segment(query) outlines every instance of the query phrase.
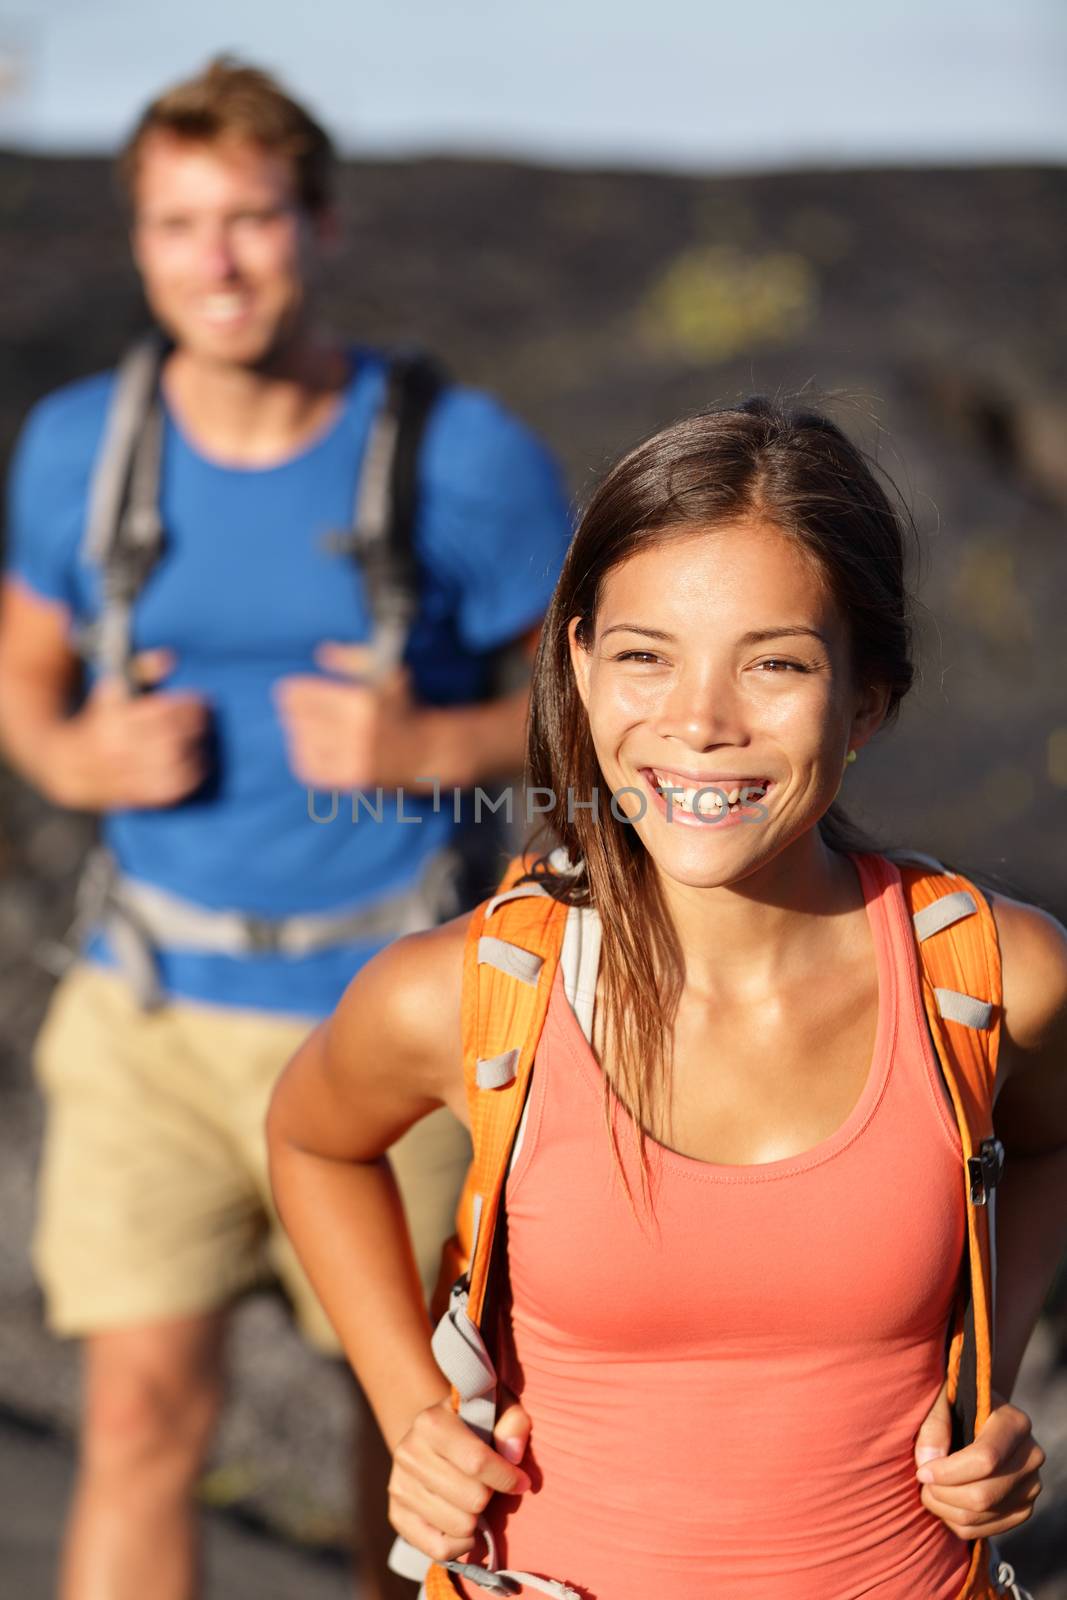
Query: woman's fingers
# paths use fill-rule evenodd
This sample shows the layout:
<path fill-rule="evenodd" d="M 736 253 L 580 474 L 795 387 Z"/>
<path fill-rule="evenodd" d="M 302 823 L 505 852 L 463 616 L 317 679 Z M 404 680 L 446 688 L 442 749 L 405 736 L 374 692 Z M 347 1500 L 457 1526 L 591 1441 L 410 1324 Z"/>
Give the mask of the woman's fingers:
<path fill-rule="evenodd" d="M 484 1442 L 444 1402 L 422 1412 L 396 1448 L 390 1484 L 390 1516 L 396 1531 L 435 1560 L 451 1560 L 467 1552 L 474 1542 L 478 1518 L 494 1493 L 523 1494 L 530 1486 L 529 1476 Z M 529 1426 L 519 1436 L 524 1450 Z"/>
<path fill-rule="evenodd" d="M 1031 1515 L 1033 1504 L 1041 1491 L 1040 1471 L 1045 1459 L 1045 1453 L 1032 1437 L 1027 1437 L 1001 1465 L 1001 1470 L 964 1483 L 930 1484 L 922 1490 L 922 1504 L 948 1524 L 962 1538 L 989 1537 L 1017 1526 Z"/>
<path fill-rule="evenodd" d="M 447 1502 L 458 1510 L 476 1517 L 484 1510 L 494 1491 L 486 1484 L 461 1471 L 445 1458 L 435 1456 L 418 1462 L 413 1471 L 409 1468 L 403 1479 L 397 1476 L 398 1491 L 415 1478 L 429 1494 Z M 398 1454 L 397 1469 L 402 1470 Z"/>
<path fill-rule="evenodd" d="M 917 1470 L 919 1481 L 929 1484 L 954 1487 L 986 1480 L 1004 1471 L 1007 1462 L 1027 1443 L 1032 1443 L 1031 1422 L 1028 1416 L 1018 1408 L 1005 1402 L 993 1412 L 974 1441 L 962 1449 L 940 1459 L 929 1461 Z"/>
<path fill-rule="evenodd" d="M 423 1519 L 427 1524 L 450 1538 L 465 1541 L 467 1548 L 474 1542 L 477 1526 L 477 1514 L 463 1509 L 451 1500 L 433 1492 L 425 1484 L 405 1478 L 390 1490 L 394 1502 Z"/>
<path fill-rule="evenodd" d="M 437 1563 L 468 1558 L 473 1543 L 450 1537 L 408 1508 L 393 1505 L 390 1512 L 390 1520 L 395 1531 L 410 1544 Z"/>
<path fill-rule="evenodd" d="M 925 1489 L 922 1498 L 923 1504 L 961 1540 L 970 1541 L 980 1538 L 992 1538 L 1008 1532 L 1029 1520 L 1033 1511 L 1033 1504 L 1042 1489 L 1039 1483 L 1029 1487 L 1024 1495 L 1018 1499 L 1014 1497 L 994 1513 L 969 1513 L 938 1505 L 927 1498 L 929 1491 Z"/>
<path fill-rule="evenodd" d="M 924 1462 L 918 1469 L 922 1503 L 963 1540 L 1002 1534 L 1026 1521 L 1041 1490 L 1040 1473 L 1046 1455 L 1032 1435 L 1030 1419 L 1026 1413 L 994 1393 L 992 1412 L 974 1441 L 957 1452 Z M 927 1423 L 937 1410 L 936 1401 Z"/>
<path fill-rule="evenodd" d="M 494 1428 L 494 1441 L 497 1448 L 510 1463 L 520 1463 L 526 1452 L 531 1429 L 531 1424 L 529 1416 L 519 1402 L 512 1400 L 510 1404 L 505 1404 Z"/>

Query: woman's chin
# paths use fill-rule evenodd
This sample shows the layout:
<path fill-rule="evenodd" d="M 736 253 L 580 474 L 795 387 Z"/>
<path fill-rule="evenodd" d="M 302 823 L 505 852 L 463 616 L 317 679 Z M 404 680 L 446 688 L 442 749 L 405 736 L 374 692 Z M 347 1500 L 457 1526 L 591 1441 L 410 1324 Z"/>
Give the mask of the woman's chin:
<path fill-rule="evenodd" d="M 656 830 L 659 838 L 650 838 L 644 830 L 640 830 L 643 843 L 659 874 L 680 885 L 693 888 L 721 887 L 745 875 L 765 858 L 765 841 L 743 837 L 755 830 L 745 829 L 726 829 L 717 839 L 702 830 L 673 830 L 670 838 L 664 841 L 662 829 Z"/>

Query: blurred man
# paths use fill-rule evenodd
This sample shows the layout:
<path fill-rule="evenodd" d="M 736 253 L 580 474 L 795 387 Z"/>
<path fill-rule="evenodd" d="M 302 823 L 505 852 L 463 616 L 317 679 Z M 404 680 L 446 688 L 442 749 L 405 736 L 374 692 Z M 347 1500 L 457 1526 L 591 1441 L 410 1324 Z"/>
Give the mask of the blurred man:
<path fill-rule="evenodd" d="M 35 1254 L 54 1330 L 86 1341 L 82 1451 L 60 1582 L 63 1600 L 188 1600 L 197 1590 L 197 1538 L 190 1497 L 218 1414 L 227 1310 L 271 1262 L 311 1339 L 330 1350 L 334 1339 L 271 1214 L 261 1125 L 275 1077 L 313 1022 L 332 1009 L 352 972 L 390 937 L 447 915 L 453 790 L 512 773 L 521 763 L 527 691 L 493 674 L 502 657 L 529 656 L 570 530 L 557 472 L 538 441 L 487 396 L 442 384 L 427 367 L 340 344 L 313 325 L 315 278 L 334 241 L 329 139 L 266 75 L 222 60 L 149 107 L 122 158 L 135 262 L 165 343 L 140 347 L 118 370 L 49 395 L 26 422 L 12 475 L 9 556 L 0 642 L 0 736 L 11 762 L 55 804 L 101 813 L 106 850 L 87 889 L 88 949 L 59 987 L 38 1046 L 49 1113 Z M 395 1163 L 424 1277 L 431 1275 L 467 1159 L 466 1135 L 443 1110 L 399 1143 Z M 75 700 L 81 658 L 89 664 L 85 697 Z M 348 792 L 371 791 L 354 817 Z"/>

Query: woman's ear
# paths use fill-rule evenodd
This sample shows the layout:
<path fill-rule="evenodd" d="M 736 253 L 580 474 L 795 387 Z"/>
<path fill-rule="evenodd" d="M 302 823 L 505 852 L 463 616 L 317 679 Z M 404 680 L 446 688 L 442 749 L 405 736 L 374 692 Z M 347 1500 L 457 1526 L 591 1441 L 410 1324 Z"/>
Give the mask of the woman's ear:
<path fill-rule="evenodd" d="M 889 707 L 891 692 L 888 685 L 867 685 L 861 692 L 856 709 L 853 716 L 849 738 L 850 749 L 857 749 L 869 741 L 884 721 Z"/>
<path fill-rule="evenodd" d="M 584 706 L 588 709 L 589 687 L 589 678 L 592 661 L 591 651 L 584 646 L 577 633 L 583 619 L 576 616 L 569 621 L 567 630 L 572 668 L 578 692 Z"/>

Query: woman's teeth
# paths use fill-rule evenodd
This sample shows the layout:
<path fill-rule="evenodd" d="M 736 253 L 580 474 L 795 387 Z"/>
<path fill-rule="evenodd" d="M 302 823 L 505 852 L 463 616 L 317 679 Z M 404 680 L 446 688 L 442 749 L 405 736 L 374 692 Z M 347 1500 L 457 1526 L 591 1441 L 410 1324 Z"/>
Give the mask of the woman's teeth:
<path fill-rule="evenodd" d="M 724 809 L 737 807 L 743 791 L 746 804 L 755 803 L 765 795 L 770 780 L 763 779 L 711 781 L 693 785 L 669 774 L 651 770 L 650 776 L 659 792 L 670 791 L 666 797 L 671 805 L 691 814 L 709 817 L 723 815 Z M 729 806 L 724 808 L 722 797 L 724 793 Z"/>

